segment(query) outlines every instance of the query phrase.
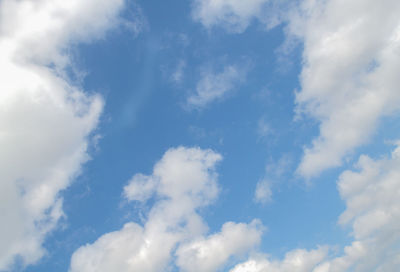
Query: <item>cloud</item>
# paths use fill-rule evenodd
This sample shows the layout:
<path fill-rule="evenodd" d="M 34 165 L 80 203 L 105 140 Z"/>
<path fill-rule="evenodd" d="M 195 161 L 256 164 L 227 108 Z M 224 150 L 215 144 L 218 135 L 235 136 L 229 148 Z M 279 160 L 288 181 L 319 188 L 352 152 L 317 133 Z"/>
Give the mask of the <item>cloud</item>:
<path fill-rule="evenodd" d="M 260 179 L 256 186 L 254 194 L 254 202 L 264 205 L 272 201 L 273 199 L 273 187 L 279 187 L 280 183 L 284 180 L 289 180 L 287 175 L 291 170 L 292 159 L 290 154 L 284 154 L 277 160 L 273 162 L 271 157 L 270 161 L 266 165 L 264 177 Z"/>
<path fill-rule="evenodd" d="M 328 252 L 326 248 L 319 248 L 319 249 L 308 251 L 301 249 L 291 251 L 286 254 L 284 260 L 280 261 L 270 261 L 267 257 L 261 256 L 256 256 L 243 263 L 239 264 L 232 269 L 231 272 L 312 272 L 310 271 L 318 272 L 312 269 L 323 260 L 326 256 Z"/>
<path fill-rule="evenodd" d="M 269 137 L 275 133 L 274 129 L 271 126 L 268 122 L 265 117 L 259 119 L 257 127 L 257 133 L 260 139 L 264 139 Z"/>
<path fill-rule="evenodd" d="M 346 2 L 338 0 L 312 0 L 302 1 L 298 4 L 274 1 L 255 0 L 251 1 L 219 0 L 195 0 L 193 8 L 193 18 L 208 28 L 215 26 L 221 26 L 232 32 L 242 32 L 248 27 L 252 20 L 256 20 L 271 27 L 284 22 L 287 39 L 287 45 L 296 40 L 303 43 L 303 62 L 300 77 L 301 88 L 296 94 L 297 116 L 304 114 L 318 120 L 320 133 L 310 146 L 304 148 L 304 155 L 298 169 L 298 173 L 307 178 L 315 177 L 325 170 L 342 165 L 343 158 L 349 155 L 358 147 L 367 143 L 375 132 L 381 118 L 398 113 L 400 109 L 400 93 L 398 89 L 400 78 L 396 73 L 400 66 L 400 24 L 397 16 L 400 11 L 400 3 L 395 0 L 386 0 L 381 3 L 371 0 Z"/>
<path fill-rule="evenodd" d="M 355 166 L 357 171 L 346 171 L 341 174 L 338 181 L 338 187 L 340 194 L 346 205 L 346 209 L 339 218 L 339 223 L 344 226 L 351 225 L 352 230 L 353 242 L 344 248 L 342 254 L 334 254 L 333 248 L 321 247 L 311 251 L 300 249 L 289 252 L 283 260 L 272 261 L 266 256 L 256 256 L 243 263 L 236 266 L 231 272 L 236 272 L 293 271 L 333 272 L 356 271 L 396 271 L 400 264 L 400 252 L 398 246 L 400 242 L 400 193 L 400 146 L 397 146 L 392 153 L 390 158 L 383 158 L 379 160 L 374 160 L 367 156 L 362 155 Z"/>
<path fill-rule="evenodd" d="M 23 266 L 35 263 L 45 254 L 42 244 L 48 232 L 55 228 L 59 219 L 64 216 L 60 191 L 66 188 L 81 170 L 81 165 L 89 159 L 87 150 L 91 140 L 91 135 L 97 126 L 104 102 L 100 96 L 87 94 L 80 88 L 72 84 L 66 76 L 65 68 L 71 64 L 67 50 L 70 45 L 80 42 L 88 42 L 103 35 L 106 30 L 116 24 L 116 16 L 123 5 L 123 1 L 60 1 L 21 1 L 5 0 L 0 2 L 0 72 L 1 76 L 0 89 L 0 206 L 2 217 L 0 228 L 0 270 L 10 270 L 17 257 Z"/>
<path fill-rule="evenodd" d="M 269 180 L 263 179 L 257 183 L 255 192 L 254 197 L 254 199 L 257 203 L 266 204 L 266 203 L 271 201 L 272 199 L 272 195 L 271 184 Z"/>
<path fill-rule="evenodd" d="M 188 97 L 187 102 L 188 106 L 196 108 L 202 108 L 206 106 L 216 100 L 220 100 L 238 87 L 238 85 L 244 81 L 247 75 L 248 69 L 248 65 L 229 65 L 225 66 L 221 72 L 218 72 L 213 69 L 209 68 L 203 69 L 201 74 L 201 78 L 197 84 L 196 88 L 195 93 Z"/>
<path fill-rule="evenodd" d="M 124 196 L 127 200 L 132 201 L 138 201 L 142 202 L 146 201 L 153 195 L 157 185 L 158 185 L 155 179 L 152 177 L 140 174 L 136 174 L 129 182 L 128 185 L 124 187 Z"/>
<path fill-rule="evenodd" d="M 177 84 L 183 83 L 182 82 L 184 78 L 185 72 L 186 71 L 184 71 L 187 65 L 185 61 L 182 58 L 178 63 L 174 71 L 171 76 L 171 81 Z"/>
<path fill-rule="evenodd" d="M 311 146 L 304 149 L 304 156 L 297 170 L 302 175 L 307 178 L 314 177 L 326 169 L 342 165 L 342 160 L 360 146 L 368 143 L 382 118 L 386 116 L 396 116 L 400 109 L 400 93 L 398 89 L 400 78 L 397 73 L 400 67 L 400 23 L 398 19 L 400 5 L 399 1 L 389 0 L 377 3 L 376 1 L 356 1 L 348 2 L 337 0 L 320 1 L 308 0 L 302 2 L 284 16 L 288 41 L 298 40 L 303 43 L 303 60 L 300 78 L 301 89 L 296 93 L 297 111 L 300 117 L 304 113 L 320 122 L 320 133 Z M 374 160 L 366 156 L 361 156 L 356 166 L 360 171 L 345 171 L 340 177 L 338 183 L 339 192 L 346 203 L 346 209 L 338 220 L 340 224 L 352 226 L 353 243 L 343 248 L 343 254 L 333 254 L 332 250 L 322 248 L 312 251 L 301 249 L 289 252 L 283 260 L 273 261 L 267 256 L 250 258 L 248 262 L 239 265 L 232 271 L 313 271 L 317 272 L 336 271 L 395 271 L 400 263 L 400 255 L 398 247 L 400 237 L 399 228 L 398 196 L 399 187 L 399 148 L 395 148 L 390 159 Z M 230 31 L 243 32 L 253 18 L 261 20 L 258 11 L 249 9 L 249 13 L 242 13 L 236 10 L 235 1 L 197 1 L 195 7 L 195 18 L 208 28 L 218 24 Z M 301 257 L 289 257 L 299 252 Z M 232 15 L 232 21 L 224 18 Z"/>
<path fill-rule="evenodd" d="M 304 156 L 298 169 L 299 173 L 306 177 L 312 177 L 329 168 L 341 165 L 343 158 L 359 146 L 368 142 L 382 117 L 394 114 L 400 109 L 400 93 L 398 89 L 400 78 L 395 72 L 400 68 L 400 24 L 397 16 L 400 11 L 400 3 L 396 1 L 386 1 L 378 3 L 374 1 L 359 1 L 345 2 L 337 0 L 328 1 L 304 1 L 298 12 L 291 13 L 287 31 L 292 37 L 298 37 L 304 44 L 302 72 L 300 76 L 301 90 L 295 95 L 299 113 L 304 113 L 320 121 L 320 135 L 312 142 L 312 146 L 304 149 Z"/>
<path fill-rule="evenodd" d="M 214 26 L 221 26 L 233 33 L 239 33 L 245 30 L 255 18 L 260 17 L 263 13 L 263 9 L 268 0 L 252 0 L 248 1 L 232 0 L 195 0 L 194 2 L 192 14 L 194 20 L 200 22 L 207 28 L 211 28 Z"/>
<path fill-rule="evenodd" d="M 77 250 L 72 256 L 70 272 L 111 271 L 163 271 L 173 266 L 174 255 L 177 259 L 175 265 L 185 271 L 212 271 L 223 266 L 226 261 L 233 256 L 244 253 L 259 243 L 262 232 L 262 226 L 257 219 L 249 224 L 227 222 L 222 228 L 221 232 L 206 236 L 207 226 L 199 214 L 199 209 L 208 205 L 214 201 L 218 195 L 217 174 L 214 167 L 223 158 L 211 150 L 204 150 L 197 148 L 178 147 L 167 151 L 161 159 L 154 167 L 152 175 L 148 176 L 141 174 L 135 175 L 124 189 L 124 194 L 128 200 L 141 201 L 146 201 L 153 197 L 155 201 L 147 216 L 143 226 L 132 222 L 127 224 L 120 230 L 104 235 L 92 244 L 85 245 Z"/>
<path fill-rule="evenodd" d="M 259 220 L 254 220 L 249 224 L 228 222 L 223 225 L 221 232 L 205 238 L 201 238 L 182 245 L 177 249 L 177 264 L 183 271 L 198 272 L 205 272 L 216 271 L 226 263 L 232 255 L 233 256 L 245 253 L 259 243 L 262 226 Z"/>
<path fill-rule="evenodd" d="M 356 271 L 365 271 L 375 269 L 378 271 L 395 271 L 400 263 L 400 253 L 398 246 L 400 239 L 400 212 L 398 208 L 400 204 L 400 148 L 398 145 L 392 153 L 390 158 L 383 158 L 379 160 L 374 160 L 367 156 L 362 155 L 359 159 L 355 167 L 360 171 L 346 171 L 339 177 L 338 188 L 341 196 L 346 203 L 346 210 L 340 217 L 339 224 L 351 224 L 355 240 L 352 245 L 346 248 L 346 255 L 330 263 L 330 267 L 342 267 L 346 269 L 352 268 Z"/>

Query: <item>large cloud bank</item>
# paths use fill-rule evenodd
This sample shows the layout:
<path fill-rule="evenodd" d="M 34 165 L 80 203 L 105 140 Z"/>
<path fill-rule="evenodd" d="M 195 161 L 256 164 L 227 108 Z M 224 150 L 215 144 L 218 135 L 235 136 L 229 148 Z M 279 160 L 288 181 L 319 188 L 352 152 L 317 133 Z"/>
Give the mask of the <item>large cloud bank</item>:
<path fill-rule="evenodd" d="M 304 47 L 303 57 L 304 61 L 303 67 L 300 77 L 302 89 L 297 93 L 297 102 L 300 110 L 320 121 L 320 134 L 306 150 L 303 159 L 298 169 L 303 176 L 310 177 L 317 175 L 325 169 L 341 165 L 344 157 L 348 155 L 356 148 L 370 140 L 382 117 L 397 113 L 400 108 L 400 93 L 398 87 L 400 83 L 400 78 L 397 73 L 400 67 L 400 23 L 398 16 L 400 9 L 400 3 L 396 1 L 351 1 L 331 0 L 329 1 L 304 1 L 299 12 L 294 14 L 290 19 L 288 30 L 290 34 L 298 37 L 303 41 Z"/>
<path fill-rule="evenodd" d="M 116 16 L 123 5 L 123 0 L 96 1 L 62 0 L 19 1 L 5 0 L 0 2 L 0 143 L 0 207 L 1 213 L 0 236 L 0 270 L 9 270 L 18 256 L 23 266 L 37 262 L 45 253 L 42 244 L 47 233 L 52 230 L 63 215 L 62 202 L 59 192 L 67 187 L 79 172 L 82 164 L 90 158 L 87 152 L 91 134 L 97 126 L 103 105 L 101 97 L 94 95 L 89 95 L 68 80 L 65 69 L 71 65 L 68 49 L 71 45 L 80 42 L 88 42 L 103 35 L 105 31 L 117 22 Z"/>

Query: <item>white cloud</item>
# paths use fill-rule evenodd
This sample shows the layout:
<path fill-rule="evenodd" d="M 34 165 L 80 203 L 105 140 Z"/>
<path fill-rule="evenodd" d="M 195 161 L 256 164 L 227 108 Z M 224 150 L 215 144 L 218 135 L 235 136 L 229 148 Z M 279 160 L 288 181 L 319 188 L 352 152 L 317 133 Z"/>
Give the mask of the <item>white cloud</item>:
<path fill-rule="evenodd" d="M 264 204 L 271 201 L 272 199 L 272 197 L 271 182 L 265 178 L 257 183 L 255 192 L 254 196 L 254 200 L 259 203 Z"/>
<path fill-rule="evenodd" d="M 236 0 L 195 0 L 192 14 L 195 21 L 198 21 L 208 28 L 215 26 L 221 26 L 225 28 L 229 31 L 239 33 L 244 31 L 256 17 L 263 15 L 262 11 L 265 5 L 270 0 L 250 0 L 246 1 Z"/>
<path fill-rule="evenodd" d="M 124 187 L 124 196 L 127 200 L 132 201 L 139 201 L 143 202 L 147 200 L 153 195 L 157 185 L 158 185 L 156 179 L 153 177 L 148 176 L 140 174 L 137 174 L 129 181 L 128 185 Z"/>
<path fill-rule="evenodd" d="M 201 74 L 201 78 L 197 84 L 195 93 L 188 97 L 187 104 L 191 107 L 198 108 L 202 108 L 212 102 L 216 100 L 220 100 L 238 87 L 238 85 L 244 81 L 246 77 L 248 69 L 248 65 L 243 64 L 242 66 L 236 65 L 228 65 L 224 67 L 222 72 L 217 72 L 211 68 L 203 69 Z"/>
<path fill-rule="evenodd" d="M 182 245 L 178 248 L 177 253 L 178 258 L 177 261 L 178 266 L 184 271 L 197 272 L 205 272 L 216 271 L 228 261 L 231 256 L 245 253 L 260 242 L 261 231 L 262 227 L 260 222 L 255 220 L 249 224 L 250 225 L 241 223 L 237 224 L 232 222 L 225 223 L 222 227 L 221 232 L 210 236 L 206 238 L 201 238 Z"/>
<path fill-rule="evenodd" d="M 185 271 L 214 271 L 233 255 L 244 253 L 255 245 L 259 243 L 262 230 L 261 224 L 256 220 L 249 224 L 228 222 L 224 225 L 221 232 L 210 236 L 204 236 L 207 230 L 207 226 L 199 214 L 198 210 L 214 201 L 218 195 L 217 175 L 215 168 L 216 163 L 221 160 L 221 156 L 210 150 L 202 150 L 198 148 L 188 148 L 181 147 L 167 151 L 162 158 L 154 167 L 152 176 L 136 175 L 124 189 L 124 195 L 130 200 L 145 201 L 154 194 L 156 200 L 143 226 L 133 223 L 126 224 L 121 230 L 106 234 L 93 243 L 82 247 L 72 255 L 70 271 L 88 272 L 93 271 L 99 272 L 104 271 L 163 271 L 169 269 L 175 253 L 178 260 L 175 264 Z M 200 265 L 190 267 L 186 257 Z M 139 190 L 139 186 L 144 186 L 144 194 Z M 214 255 L 209 252 L 219 252 Z"/>
<path fill-rule="evenodd" d="M 301 39 L 304 43 L 303 66 L 300 78 L 301 82 L 301 90 L 297 93 L 296 100 L 299 112 L 305 113 L 320 121 L 320 135 L 313 142 L 311 147 L 306 148 L 303 159 L 298 169 L 299 173 L 306 177 L 311 177 L 317 175 L 326 168 L 341 166 L 343 157 L 349 154 L 357 147 L 368 142 L 382 116 L 393 114 L 400 109 L 400 93 L 398 89 L 400 78 L 396 72 L 400 67 L 400 24 L 398 17 L 400 10 L 400 2 L 393 0 L 380 2 L 372 1 L 350 1 L 331 0 L 329 1 L 305 1 L 298 12 L 292 14 L 289 19 L 288 33 Z"/>
<path fill-rule="evenodd" d="M 324 260 L 328 252 L 327 248 L 319 248 L 319 249 L 308 251 L 300 249 L 291 251 L 286 254 L 284 260 L 280 261 L 270 261 L 267 257 L 263 256 L 256 256 L 243 263 L 239 264 L 232 269 L 231 272 L 305 272 L 318 271 L 313 270 L 320 262 Z"/>
<path fill-rule="evenodd" d="M 0 205 L 2 220 L 0 227 L 0 270 L 9 270 L 18 256 L 23 265 L 35 263 L 45 254 L 42 244 L 47 233 L 55 227 L 59 218 L 63 216 L 62 199 L 59 192 L 67 187 L 80 170 L 82 164 L 89 159 L 87 149 L 91 134 L 97 126 L 104 101 L 98 96 L 85 94 L 79 87 L 72 85 L 64 75 L 64 69 L 70 62 L 66 49 L 73 43 L 88 42 L 103 35 L 104 31 L 113 25 L 119 10 L 123 4 L 123 0 L 111 1 L 48 1 L 19 1 L 5 0 L 0 2 L 0 72 L 1 76 L 0 89 Z"/>
<path fill-rule="evenodd" d="M 205 28 L 210 29 L 217 27 L 222 27 L 228 32 L 236 34 L 244 32 L 252 23 L 253 21 L 257 21 L 268 30 L 282 23 L 287 17 L 288 10 L 294 5 L 293 1 L 285 0 L 249 0 L 245 1 L 237 0 L 193 0 L 192 15 L 193 20 L 202 24 Z"/>
<path fill-rule="evenodd" d="M 398 246 L 400 242 L 400 212 L 399 208 L 400 204 L 400 147 L 397 147 L 392 153 L 391 158 L 384 158 L 380 160 L 374 160 L 364 155 L 361 156 L 356 166 L 361 171 L 346 171 L 340 177 L 338 185 L 339 191 L 346 204 L 346 210 L 340 217 L 339 223 L 344 224 L 351 224 L 355 240 L 353 244 L 346 249 L 346 256 L 334 261 L 330 264 L 333 268 L 337 266 L 344 267 L 355 268 L 355 271 L 366 271 L 374 269 L 377 271 L 395 271 L 400 263 L 400 252 Z"/>
<path fill-rule="evenodd" d="M 297 111 L 301 114 L 307 114 L 320 122 L 320 134 L 313 142 L 311 147 L 305 148 L 303 159 L 297 171 L 307 178 L 315 176 L 328 168 L 340 166 L 344 157 L 348 156 L 358 147 L 368 142 L 378 126 L 380 119 L 386 116 L 399 114 L 400 106 L 399 77 L 397 72 L 400 67 L 400 22 L 398 18 L 400 3 L 394 0 L 377 1 L 306 0 L 286 14 L 288 40 L 298 39 L 304 43 L 302 71 L 300 77 L 301 89 L 296 95 Z M 358 163 L 361 172 L 347 171 L 342 174 L 338 183 L 340 193 L 347 206 L 346 211 L 341 215 L 339 223 L 352 225 L 354 242 L 344 248 L 342 256 L 330 258 L 324 253 L 315 252 L 319 257 L 315 259 L 308 255 L 311 251 L 304 251 L 303 258 L 294 258 L 300 267 L 285 268 L 284 264 L 291 259 L 287 257 L 281 261 L 270 261 L 268 257 L 252 258 L 247 262 L 237 266 L 235 271 L 298 271 L 314 271 L 318 272 L 335 271 L 396 271 L 400 263 L 400 254 L 398 247 L 400 238 L 398 202 L 399 196 L 399 148 L 397 148 L 390 159 L 373 160 L 366 156 L 361 156 Z M 230 21 L 234 31 L 241 32 L 250 24 L 248 18 L 259 18 L 259 11 L 251 11 L 242 17 L 230 7 L 235 2 L 225 1 L 196 1 L 195 17 L 207 27 L 218 24 L 224 27 L 230 24 L 229 19 L 223 19 L 226 14 L 234 14 L 233 18 L 242 22 Z"/>
<path fill-rule="evenodd" d="M 346 209 L 339 218 L 339 223 L 343 225 L 351 224 L 354 241 L 343 249 L 343 254 L 336 257 L 329 257 L 328 248 L 324 247 L 313 251 L 295 250 L 288 253 L 283 261 L 272 261 L 267 257 L 255 257 L 235 267 L 231 272 L 236 272 L 295 271 L 334 272 L 357 271 L 396 271 L 400 264 L 400 251 L 398 246 L 400 241 L 400 145 L 392 153 L 391 157 L 378 160 L 374 160 L 364 155 L 360 157 L 356 167 L 360 171 L 346 171 L 339 177 L 338 188 L 341 196 L 346 203 Z"/>
<path fill-rule="evenodd" d="M 289 41 L 299 40 L 304 44 L 302 72 L 300 76 L 301 90 L 295 94 L 298 114 L 307 114 L 320 122 L 320 133 L 311 146 L 304 148 L 304 156 L 297 171 L 303 176 L 309 178 L 316 176 L 328 168 L 340 166 L 344 157 L 349 155 L 358 147 L 368 142 L 376 129 L 382 117 L 395 114 L 400 110 L 400 93 L 398 89 L 400 78 L 396 72 L 400 67 L 400 24 L 398 17 L 400 10 L 400 3 L 395 0 L 376 1 L 308 0 L 289 5 L 283 1 L 273 1 L 195 0 L 192 16 L 208 28 L 217 25 L 225 27 L 230 31 L 243 32 L 248 26 L 253 18 L 272 26 L 280 22 L 286 22 L 286 33 Z"/>

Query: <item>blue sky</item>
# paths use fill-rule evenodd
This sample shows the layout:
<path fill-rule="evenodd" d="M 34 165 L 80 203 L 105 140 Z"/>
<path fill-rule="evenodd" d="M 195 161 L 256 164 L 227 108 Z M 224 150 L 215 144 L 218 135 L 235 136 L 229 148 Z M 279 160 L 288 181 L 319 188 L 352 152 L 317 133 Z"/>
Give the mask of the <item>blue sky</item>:
<path fill-rule="evenodd" d="M 82 272 L 99 271 L 276 272 L 393 271 L 399 266 L 400 214 L 398 210 L 400 186 L 399 112 L 400 104 L 399 80 L 396 71 L 400 68 L 399 3 L 389 0 L 378 3 L 366 0 L 349 3 L 340 0 L 316 1 L 230 0 L 140 1 L 121 0 L 53 1 L 5 0 L 0 3 L 0 87 L 0 205 L 2 216 L 0 231 L 0 271 L 59 271 Z"/>

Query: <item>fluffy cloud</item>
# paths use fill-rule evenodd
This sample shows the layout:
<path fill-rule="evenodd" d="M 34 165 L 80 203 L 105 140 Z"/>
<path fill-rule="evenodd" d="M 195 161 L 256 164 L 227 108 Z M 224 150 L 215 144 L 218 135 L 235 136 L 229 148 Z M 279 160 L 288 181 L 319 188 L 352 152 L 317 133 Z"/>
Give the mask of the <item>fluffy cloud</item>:
<path fill-rule="evenodd" d="M 199 214 L 198 210 L 214 201 L 218 194 L 217 175 L 215 171 L 215 164 L 221 160 L 221 156 L 210 150 L 202 150 L 198 148 L 188 148 L 181 147 L 167 151 L 162 158 L 154 167 L 152 175 L 148 176 L 140 174 L 135 175 L 124 189 L 124 195 L 128 200 L 137 201 L 145 201 L 153 198 L 155 202 L 149 213 L 143 226 L 135 223 L 128 223 L 120 230 L 106 234 L 93 243 L 82 247 L 72 255 L 70 272 L 111 271 L 163 271 L 172 265 L 173 254 L 177 257 L 176 265 L 185 271 L 213 271 L 222 266 L 230 257 L 244 253 L 259 242 L 262 231 L 262 225 L 256 220 L 249 224 L 231 222 L 224 224 L 221 232 L 208 236 L 204 236 L 207 230 L 207 226 Z"/>
<path fill-rule="evenodd" d="M 347 207 L 344 213 L 340 217 L 339 223 L 344 224 L 351 224 L 355 240 L 353 244 L 346 248 L 346 256 L 339 258 L 330 264 L 332 272 L 339 266 L 342 270 L 351 268 L 357 271 L 366 271 L 374 269 L 377 271 L 395 271 L 400 263 L 400 252 L 398 246 L 400 242 L 400 212 L 399 208 L 400 204 L 400 147 L 397 147 L 392 153 L 391 157 L 378 160 L 374 160 L 366 156 L 361 156 L 356 166 L 360 171 L 347 171 L 342 174 L 339 180 L 338 186 L 340 194 L 345 201 Z"/>
<path fill-rule="evenodd" d="M 289 40 L 297 39 L 303 43 L 303 65 L 300 77 L 301 89 L 295 94 L 298 114 L 305 114 L 320 121 L 320 133 L 310 146 L 305 148 L 303 158 L 297 170 L 303 176 L 309 178 L 317 175 L 329 168 L 340 166 L 344 157 L 350 155 L 354 149 L 368 142 L 382 117 L 395 114 L 400 110 L 400 93 L 398 89 L 400 78 L 396 72 L 400 67 L 400 24 L 398 17 L 400 10 L 400 3 L 395 0 L 376 1 L 308 0 L 293 5 L 286 11 L 288 5 L 272 1 L 256 0 L 252 1 L 216 0 L 196 0 L 193 9 L 194 18 L 208 28 L 217 25 L 239 32 L 247 28 L 254 17 L 263 23 L 275 25 L 279 22 L 286 22 L 286 33 Z M 263 6 L 270 12 L 261 12 Z"/>
<path fill-rule="evenodd" d="M 226 65 L 220 73 L 210 68 L 204 69 L 201 74 L 201 78 L 197 84 L 195 93 L 188 97 L 187 104 L 191 107 L 198 108 L 202 108 L 212 102 L 223 98 L 230 92 L 236 89 L 239 84 L 245 80 L 247 73 L 248 69 L 248 65 L 244 64 L 240 66 L 238 65 Z"/>
<path fill-rule="evenodd" d="M 221 268 L 234 256 L 240 256 L 259 243 L 262 230 L 260 223 L 256 220 L 249 224 L 227 222 L 219 233 L 206 236 L 207 226 L 199 215 L 198 210 L 213 201 L 217 195 L 215 164 L 222 158 L 211 150 L 190 149 L 182 148 L 169 150 L 155 166 L 152 175 L 147 176 L 139 174 L 134 176 L 123 192 L 128 199 L 139 201 L 145 201 L 152 198 L 156 201 L 143 227 L 134 223 L 128 223 L 121 230 L 104 235 L 94 243 L 81 248 L 72 256 L 71 271 L 104 271 L 116 269 L 123 271 L 141 270 L 146 271 L 156 271 L 165 270 L 176 255 L 175 265 L 183 271 L 216 271 Z M 249 260 L 235 266 L 231 272 L 299 271 L 330 272 L 359 271 L 394 271 L 399 264 L 400 220 L 399 204 L 400 194 L 400 147 L 396 147 L 390 158 L 375 160 L 363 155 L 356 165 L 357 170 L 342 172 L 338 182 L 339 192 L 346 204 L 346 209 L 340 217 L 339 224 L 351 225 L 354 241 L 343 249 L 343 254 L 335 254 L 334 248 L 322 247 L 312 250 L 298 249 L 288 252 L 283 260 L 274 260 L 266 256 L 254 255 Z M 139 194 L 138 186 L 143 186 L 145 194 Z"/>
<path fill-rule="evenodd" d="M 339 223 L 343 225 L 351 224 L 354 241 L 343 249 L 343 254 L 337 257 L 329 258 L 328 249 L 324 247 L 312 251 L 296 250 L 288 253 L 283 261 L 271 261 L 266 257 L 256 257 L 236 266 L 232 271 L 233 272 L 295 271 L 333 272 L 356 271 L 396 271 L 400 264 L 400 252 L 399 248 L 400 238 L 400 147 L 397 147 L 392 153 L 391 157 L 378 160 L 374 160 L 364 155 L 360 157 L 356 167 L 360 171 L 346 171 L 339 177 L 338 188 L 341 196 L 346 203 L 346 209 L 339 218 Z"/>
<path fill-rule="evenodd" d="M 326 256 L 328 252 L 327 248 L 321 248 L 312 251 L 308 251 L 300 249 L 289 252 L 286 254 L 284 260 L 280 261 L 269 261 L 267 257 L 257 256 L 241 264 L 239 264 L 230 271 L 233 272 L 308 272 L 315 271 L 312 269 L 321 262 Z"/>
<path fill-rule="evenodd" d="M 400 93 L 398 89 L 400 78 L 396 73 L 400 66 L 400 24 L 398 17 L 400 10 L 400 2 L 393 0 L 388 0 L 378 3 L 374 1 L 351 1 L 332 0 L 328 1 L 305 1 L 300 8 L 299 12 L 291 15 L 288 30 L 290 34 L 300 38 L 304 44 L 303 58 L 304 62 L 300 78 L 301 82 L 301 91 L 297 93 L 296 99 L 300 112 L 304 112 L 320 121 L 320 136 L 314 140 L 312 146 L 305 149 L 304 157 L 298 169 L 301 174 L 307 177 L 316 175 L 325 169 L 341 165 L 343 157 L 360 145 L 366 143 L 370 138 L 379 120 L 383 116 L 392 114 L 399 110 Z"/>
<path fill-rule="evenodd" d="M 90 139 L 90 135 L 97 126 L 104 102 L 99 96 L 85 94 L 79 87 L 72 85 L 65 76 L 64 68 L 71 64 L 66 50 L 72 43 L 86 42 L 103 35 L 104 31 L 114 24 L 119 10 L 123 4 L 123 0 L 97 2 L 99 1 L 23 1 L 5 0 L 0 2 L 0 72 L 1 76 L 0 89 L 0 205 L 2 220 L 0 227 L 0 270 L 9 270 L 18 256 L 23 265 L 33 264 L 46 252 L 41 246 L 47 233 L 55 227 L 59 218 L 63 216 L 62 201 L 59 192 L 67 187 L 75 176 L 79 174 L 82 163 L 88 160 L 87 150 Z"/>
<path fill-rule="evenodd" d="M 249 225 L 241 223 L 237 224 L 230 222 L 224 224 L 220 233 L 218 233 L 206 238 L 201 238 L 182 245 L 178 248 L 177 253 L 178 258 L 177 261 L 178 266 L 184 271 L 197 272 L 208 272 L 215 271 L 225 264 L 231 256 L 245 253 L 260 241 L 260 230 L 263 228 L 258 220 L 254 220 Z"/>

